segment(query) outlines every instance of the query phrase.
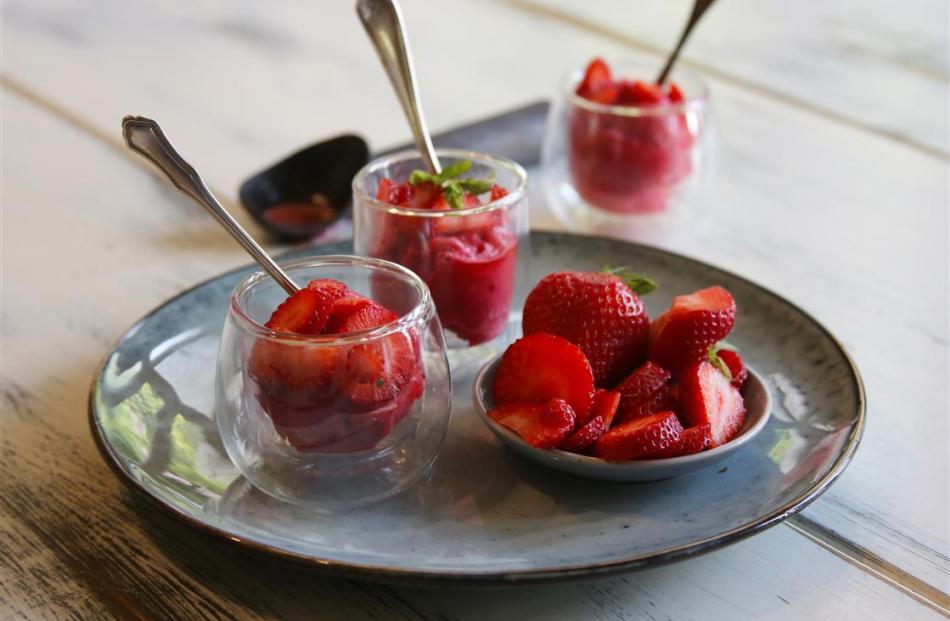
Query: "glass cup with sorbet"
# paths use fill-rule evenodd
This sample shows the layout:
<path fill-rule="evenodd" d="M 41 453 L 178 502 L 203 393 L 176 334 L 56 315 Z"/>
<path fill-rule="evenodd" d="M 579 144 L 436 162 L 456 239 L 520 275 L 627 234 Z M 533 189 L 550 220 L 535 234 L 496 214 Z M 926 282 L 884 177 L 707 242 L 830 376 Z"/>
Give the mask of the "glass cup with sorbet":
<path fill-rule="evenodd" d="M 596 59 L 583 71 L 572 71 L 566 79 L 562 94 L 550 113 L 542 153 L 545 194 L 556 216 L 572 228 L 601 231 L 609 231 L 635 217 L 662 214 L 672 211 L 694 198 L 710 162 L 711 142 L 709 95 L 704 83 L 689 71 L 678 71 L 662 86 L 639 78 L 655 68 L 620 62 L 612 69 L 604 60 Z"/>
<path fill-rule="evenodd" d="M 401 266 L 368 257 L 326 256 L 285 264 L 286 273 L 303 288 L 289 297 L 271 278 L 258 271 L 238 284 L 232 295 L 219 350 L 216 385 L 215 418 L 228 456 L 255 487 L 282 500 L 328 510 L 370 502 L 397 493 L 419 479 L 434 461 L 444 439 L 450 415 L 451 385 L 443 335 L 428 288 L 416 275 Z"/>
<path fill-rule="evenodd" d="M 511 310 L 518 283 L 526 274 L 528 223 L 527 175 L 521 166 L 507 159 L 474 152 L 444 149 L 436 151 L 444 171 L 438 176 L 423 172 L 423 162 L 416 151 L 400 152 L 371 162 L 354 177 L 354 245 L 357 253 L 395 262 L 415 272 L 429 286 L 450 350 L 491 344 L 501 344 L 511 337 Z"/>

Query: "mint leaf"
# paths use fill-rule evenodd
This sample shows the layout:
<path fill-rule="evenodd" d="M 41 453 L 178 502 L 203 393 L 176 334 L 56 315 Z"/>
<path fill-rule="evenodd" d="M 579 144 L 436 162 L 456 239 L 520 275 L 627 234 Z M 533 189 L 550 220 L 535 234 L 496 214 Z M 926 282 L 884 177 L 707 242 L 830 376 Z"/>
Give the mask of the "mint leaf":
<path fill-rule="evenodd" d="M 456 181 L 456 182 L 463 190 L 472 195 L 479 195 L 487 192 L 491 190 L 493 184 L 491 179 L 464 179 Z"/>
<path fill-rule="evenodd" d="M 437 176 L 421 170 L 415 170 L 410 174 L 409 181 L 409 185 L 418 185 L 424 183 L 433 183 L 437 185 L 441 183 L 441 179 Z"/>
<path fill-rule="evenodd" d="M 726 363 L 719 357 L 715 344 L 708 349 L 707 356 L 708 361 L 721 372 L 726 377 L 728 381 L 732 382 L 732 374 L 730 369 Z"/>
<path fill-rule="evenodd" d="M 628 287 L 638 295 L 645 295 L 650 293 L 658 288 L 658 284 L 650 278 L 632 271 L 630 268 L 624 267 L 613 268 L 608 264 L 603 270 L 604 273 L 612 274 L 621 278 Z"/>
<path fill-rule="evenodd" d="M 468 171 L 472 167 L 473 163 L 469 160 L 460 160 L 455 162 L 442 170 L 441 174 L 439 175 L 443 181 L 445 180 L 452 179 Z"/>
<path fill-rule="evenodd" d="M 447 203 L 454 209 L 461 209 L 464 205 L 465 194 L 476 196 L 491 190 L 494 180 L 494 173 L 486 179 L 467 178 L 463 179 L 455 179 L 460 175 L 470 170 L 474 164 L 469 160 L 460 160 L 448 166 L 438 175 L 432 174 L 422 170 L 413 170 L 409 177 L 409 185 L 416 185 L 427 183 L 431 183 L 439 187 Z"/>
<path fill-rule="evenodd" d="M 462 208 L 463 202 L 463 190 L 457 183 L 451 182 L 443 183 L 442 192 L 444 198 L 451 208 L 456 209 Z"/>

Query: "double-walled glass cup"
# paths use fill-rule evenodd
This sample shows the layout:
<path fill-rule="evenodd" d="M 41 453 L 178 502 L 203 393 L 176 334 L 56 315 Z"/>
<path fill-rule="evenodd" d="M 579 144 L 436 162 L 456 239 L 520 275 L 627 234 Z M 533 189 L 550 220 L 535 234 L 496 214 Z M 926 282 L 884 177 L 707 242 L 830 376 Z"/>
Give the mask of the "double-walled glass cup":
<path fill-rule="evenodd" d="M 287 296 L 275 281 L 259 271 L 243 280 L 233 291 L 223 332 L 217 365 L 215 416 L 225 448 L 234 463 L 254 486 L 275 498 L 327 510 L 371 502 L 399 492 L 418 480 L 435 460 L 445 436 L 451 409 L 451 384 L 443 334 L 429 290 L 417 276 L 401 266 L 368 257 L 326 256 L 298 261 L 284 266 L 290 277 L 301 286 L 315 279 L 333 279 L 393 312 L 397 319 L 371 329 L 357 329 L 340 334 L 312 335 L 273 331 L 263 325 Z"/>
<path fill-rule="evenodd" d="M 520 302 L 515 296 L 527 275 L 529 216 L 526 173 L 521 166 L 507 159 L 469 151 L 443 149 L 436 151 L 444 169 L 461 160 L 470 160 L 473 166 L 462 177 L 490 178 L 508 194 L 493 201 L 486 195 L 484 203 L 453 209 L 412 208 L 390 204 L 380 192 L 380 184 L 385 178 L 398 184 L 406 182 L 413 170 L 421 170 L 425 167 L 416 151 L 406 151 L 377 159 L 365 166 L 354 179 L 354 246 L 357 253 L 399 263 L 419 275 L 430 288 L 450 349 L 462 349 L 490 343 L 496 345 L 514 337 L 517 322 L 512 320 L 511 309 Z"/>
<path fill-rule="evenodd" d="M 542 151 L 542 181 L 545 197 L 556 217 L 569 229 L 602 233 L 621 233 L 644 218 L 682 211 L 684 207 L 694 204 L 710 168 L 713 148 L 709 93 L 700 77 L 686 70 L 676 70 L 669 83 L 676 84 L 683 96 L 682 101 L 648 105 L 628 104 L 603 104 L 583 98 L 575 92 L 585 72 L 578 68 L 565 77 L 560 95 L 550 111 Z M 651 75 L 655 68 L 631 62 L 611 63 L 616 77 L 633 80 Z"/>

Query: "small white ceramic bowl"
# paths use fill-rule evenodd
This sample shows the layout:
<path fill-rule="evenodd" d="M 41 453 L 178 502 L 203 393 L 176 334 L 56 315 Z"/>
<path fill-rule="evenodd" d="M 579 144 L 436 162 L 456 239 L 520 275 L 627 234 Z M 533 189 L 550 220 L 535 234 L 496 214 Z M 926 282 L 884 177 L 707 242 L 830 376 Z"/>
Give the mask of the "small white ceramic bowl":
<path fill-rule="evenodd" d="M 528 444 L 516 433 L 493 420 L 487 413 L 493 406 L 491 388 L 500 359 L 500 355 L 484 365 L 475 377 L 472 390 L 475 408 L 482 420 L 508 448 L 525 457 L 550 467 L 576 475 L 593 479 L 620 482 L 645 482 L 671 478 L 710 466 L 724 459 L 753 439 L 767 424 L 771 409 L 771 398 L 767 385 L 760 376 L 751 369 L 742 391 L 747 411 L 746 420 L 739 434 L 732 440 L 724 445 L 697 453 L 673 458 L 616 462 L 554 449 L 550 450 L 538 449 Z"/>

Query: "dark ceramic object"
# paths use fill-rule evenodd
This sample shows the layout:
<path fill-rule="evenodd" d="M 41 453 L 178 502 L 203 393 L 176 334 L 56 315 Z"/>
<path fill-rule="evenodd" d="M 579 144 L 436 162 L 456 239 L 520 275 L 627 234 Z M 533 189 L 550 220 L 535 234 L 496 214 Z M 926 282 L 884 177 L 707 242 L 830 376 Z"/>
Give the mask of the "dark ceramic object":
<path fill-rule="evenodd" d="M 351 184 L 352 178 L 369 160 L 369 150 L 365 141 L 357 135 L 342 135 L 305 148 L 246 180 L 239 189 L 240 201 L 260 225 L 279 238 L 289 241 L 297 241 L 313 237 L 338 219 L 349 207 L 352 195 Z"/>

